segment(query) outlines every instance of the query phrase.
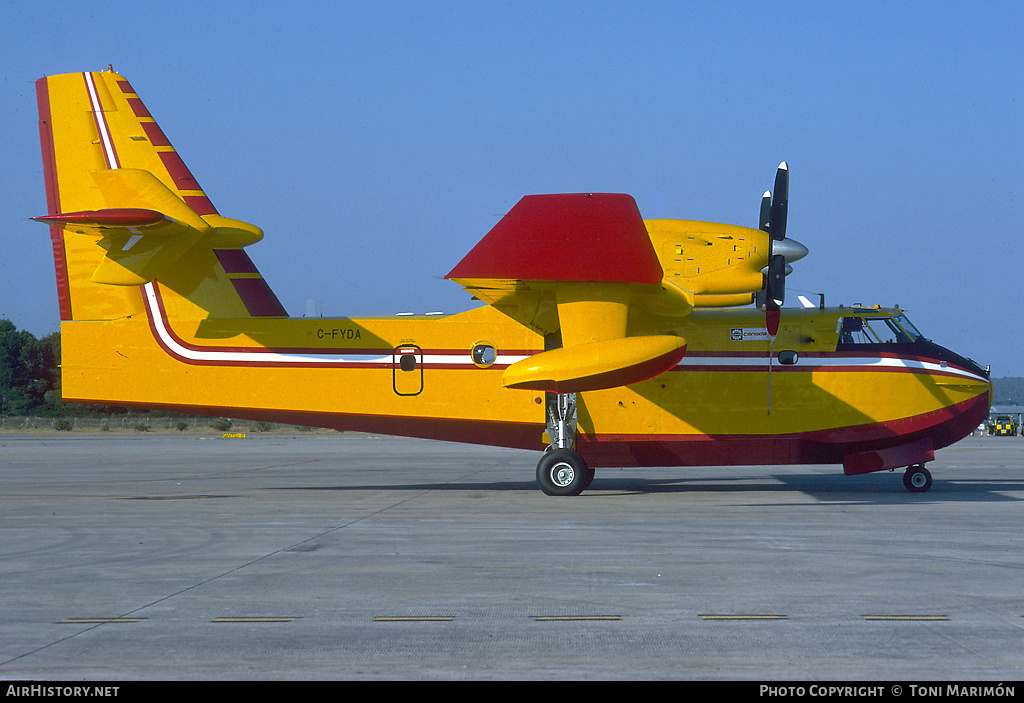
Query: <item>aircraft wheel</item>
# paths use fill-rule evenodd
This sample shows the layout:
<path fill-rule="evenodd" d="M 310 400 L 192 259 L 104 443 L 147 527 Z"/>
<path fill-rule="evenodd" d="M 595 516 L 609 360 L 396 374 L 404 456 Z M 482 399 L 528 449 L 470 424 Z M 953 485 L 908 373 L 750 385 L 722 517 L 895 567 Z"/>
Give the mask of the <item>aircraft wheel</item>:
<path fill-rule="evenodd" d="M 926 492 L 932 486 L 932 478 L 930 472 L 922 465 L 909 466 L 903 477 L 903 481 L 907 491 L 919 493 Z"/>
<path fill-rule="evenodd" d="M 584 478 L 584 490 L 589 487 L 593 480 L 595 476 L 595 470 L 591 468 L 587 467 Z"/>
<path fill-rule="evenodd" d="M 539 487 L 546 495 L 561 496 L 579 495 L 588 484 L 587 476 L 590 471 L 581 455 L 571 449 L 556 449 L 544 454 L 537 465 L 537 479 Z"/>

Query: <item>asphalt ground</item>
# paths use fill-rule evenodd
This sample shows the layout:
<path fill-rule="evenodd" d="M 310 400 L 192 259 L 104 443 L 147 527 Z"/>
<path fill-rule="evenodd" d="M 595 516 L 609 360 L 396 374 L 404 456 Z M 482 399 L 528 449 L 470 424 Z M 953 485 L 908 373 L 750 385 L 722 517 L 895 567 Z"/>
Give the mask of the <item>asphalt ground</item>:
<path fill-rule="evenodd" d="M 931 491 L 913 495 L 903 488 L 900 472 L 844 477 L 839 467 L 807 466 L 599 470 L 591 487 L 578 498 L 545 497 L 534 485 L 536 453 L 340 433 L 250 436 L 244 439 L 189 436 L 50 435 L 0 435 L 0 678 L 41 680 L 584 679 L 675 679 L 823 681 L 1020 681 L 1024 672 L 1024 438 L 973 437 L 936 454 Z"/>

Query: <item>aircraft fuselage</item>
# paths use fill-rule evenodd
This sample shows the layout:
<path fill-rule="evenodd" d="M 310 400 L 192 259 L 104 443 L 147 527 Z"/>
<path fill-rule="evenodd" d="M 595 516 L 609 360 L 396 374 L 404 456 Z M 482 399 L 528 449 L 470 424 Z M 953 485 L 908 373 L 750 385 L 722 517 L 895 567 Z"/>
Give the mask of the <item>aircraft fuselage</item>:
<path fill-rule="evenodd" d="M 640 384 L 579 393 L 576 448 L 591 466 L 843 463 L 850 474 L 928 461 L 932 452 L 969 434 L 987 416 L 992 390 L 986 369 L 919 336 L 900 310 L 877 308 L 806 309 L 786 309 L 776 340 L 769 340 L 758 310 L 697 310 L 680 320 L 643 314 L 630 321 L 630 334 L 677 334 L 688 339 L 686 354 L 674 368 Z M 165 311 L 174 293 L 153 284 L 140 288 L 146 314 L 119 321 L 64 321 L 63 389 L 67 399 L 154 407 L 223 416 L 540 450 L 546 446 L 545 413 L 551 393 L 503 388 L 502 373 L 510 364 L 545 350 L 545 339 L 488 306 L 444 317 L 169 319 Z M 872 327 L 890 333 L 892 338 L 869 337 Z"/>

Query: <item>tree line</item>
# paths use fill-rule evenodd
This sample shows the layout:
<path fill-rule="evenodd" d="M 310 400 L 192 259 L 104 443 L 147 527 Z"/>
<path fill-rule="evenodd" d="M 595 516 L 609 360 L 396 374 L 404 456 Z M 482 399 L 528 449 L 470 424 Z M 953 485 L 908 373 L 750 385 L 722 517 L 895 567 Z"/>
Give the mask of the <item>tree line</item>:
<path fill-rule="evenodd" d="M 63 412 L 60 391 L 60 333 L 55 331 L 39 340 L 28 331 L 19 331 L 12 322 L 6 319 L 0 319 L 0 414 L 20 416 L 26 415 L 57 416 Z"/>
<path fill-rule="evenodd" d="M 1024 406 L 1024 378 L 1020 377 L 1008 377 L 1004 378 L 993 379 L 994 390 L 993 393 L 993 405 L 1011 405 Z"/>

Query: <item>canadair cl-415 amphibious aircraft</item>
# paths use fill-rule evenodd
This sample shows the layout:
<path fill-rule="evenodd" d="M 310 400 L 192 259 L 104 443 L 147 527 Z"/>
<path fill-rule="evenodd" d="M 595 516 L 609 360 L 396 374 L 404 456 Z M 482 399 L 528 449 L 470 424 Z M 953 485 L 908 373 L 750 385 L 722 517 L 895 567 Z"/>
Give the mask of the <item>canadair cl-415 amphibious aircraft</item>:
<path fill-rule="evenodd" d="M 848 475 L 907 467 L 903 482 L 910 491 L 928 490 L 933 452 L 966 436 L 986 418 L 992 397 L 988 370 L 924 338 L 899 309 L 857 307 L 782 309 L 786 273 L 808 250 L 786 236 L 789 167 L 780 166 L 773 191 L 763 195 L 759 228 L 682 220 L 643 220 L 632 196 L 596 193 L 533 195 L 522 198 L 446 276 L 487 304 L 450 317 L 290 318 L 245 250 L 264 236 L 256 226 L 220 215 L 127 80 L 111 70 L 50 76 L 36 82 L 48 213 L 36 219 L 50 227 L 61 318 L 64 399 L 538 450 L 538 485 L 549 495 L 579 495 L 600 467 L 798 464 L 841 464 Z"/>

